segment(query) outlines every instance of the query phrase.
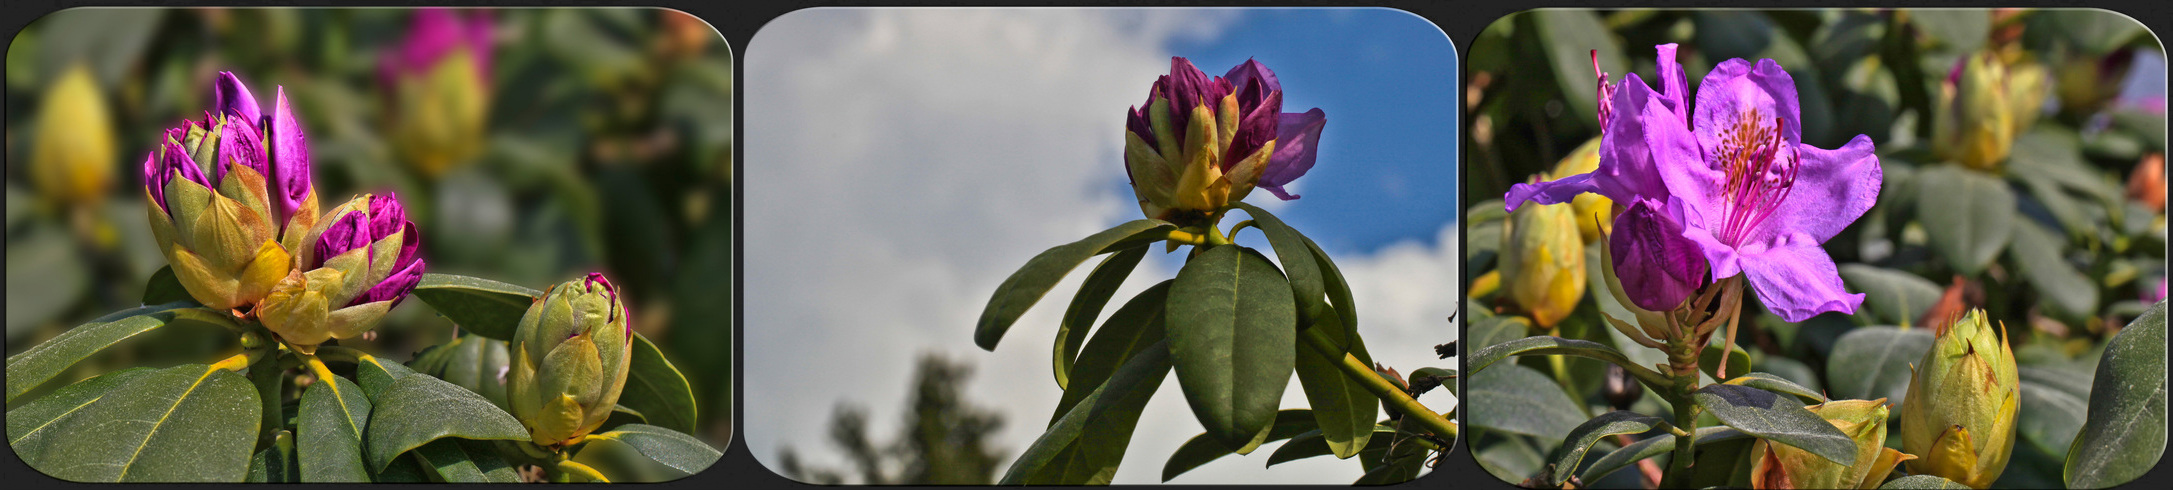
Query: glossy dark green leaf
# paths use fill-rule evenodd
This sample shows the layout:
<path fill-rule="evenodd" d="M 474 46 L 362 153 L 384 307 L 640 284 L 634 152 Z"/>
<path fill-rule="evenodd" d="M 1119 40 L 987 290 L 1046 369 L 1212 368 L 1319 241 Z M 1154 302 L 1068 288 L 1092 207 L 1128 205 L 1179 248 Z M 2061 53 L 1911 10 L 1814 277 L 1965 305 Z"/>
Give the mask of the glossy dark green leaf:
<path fill-rule="evenodd" d="M 1875 323 L 1897 325 L 1915 323 L 1943 295 L 1943 288 L 1939 285 L 1909 272 L 1853 263 L 1839 266 L 1839 273 L 1849 291 L 1864 293 L 1863 310 L 1859 310 L 1859 318 L 1870 315 Z"/>
<path fill-rule="evenodd" d="M 273 444 L 251 456 L 247 475 L 243 481 L 249 483 L 301 483 L 305 481 L 298 460 L 297 450 L 294 433 L 282 430 L 274 435 Z"/>
<path fill-rule="evenodd" d="M 1051 248 L 1034 257 L 1000 284 L 985 307 L 976 326 L 975 343 L 985 350 L 992 350 L 1013 323 L 1075 267 L 1089 257 L 1165 238 L 1174 225 L 1159 220 L 1143 219 L 1129 222 L 1095 234 L 1079 241 Z"/>
<path fill-rule="evenodd" d="M 596 434 L 590 437 L 611 440 L 625 444 L 652 460 L 688 474 L 698 473 L 710 467 L 721 456 L 721 452 L 688 434 L 651 425 L 628 424 L 607 432 Z"/>
<path fill-rule="evenodd" d="M 405 365 L 373 356 L 367 356 L 356 364 L 356 381 L 373 401 L 400 379 L 418 374 Z"/>
<path fill-rule="evenodd" d="M 1965 275 L 1976 276 L 1995 259 L 2008 242 L 2016 221 L 2016 199 L 2011 189 L 2001 179 L 1952 165 L 1940 165 L 1920 171 L 1914 181 L 1919 193 L 1916 204 L 1917 216 L 1933 249 L 1946 259 L 1950 266 Z"/>
<path fill-rule="evenodd" d="M 2089 400 L 2087 419 L 2067 453 L 2063 476 L 2069 488 L 2103 488 L 2121 485 L 2136 479 L 2156 466 L 2164 452 L 2167 433 L 2167 343 L 2166 328 L 2167 302 L 2160 301 L 2110 339 L 2096 370 Z"/>
<path fill-rule="evenodd" d="M 1750 387 L 1782 394 L 1792 395 L 1800 398 L 1807 403 L 1823 403 L 1829 400 L 1825 396 L 1814 390 L 1799 385 L 1794 382 L 1772 374 L 1759 372 L 1751 372 L 1724 382 L 1728 384 Z"/>
<path fill-rule="evenodd" d="M 1329 338 L 1340 341 L 1344 338 L 1356 336 L 1357 321 L 1355 301 L 1348 282 L 1338 267 L 1325 251 L 1309 238 L 1302 235 L 1296 235 L 1313 255 L 1314 262 L 1320 266 L 1325 290 L 1332 307 L 1340 317 L 1343 330 L 1341 334 L 1329 332 Z"/>
<path fill-rule="evenodd" d="M 1331 359 L 1312 348 L 1299 348 L 1296 353 L 1296 372 L 1319 429 L 1338 458 L 1350 458 L 1366 447 L 1379 413 L 1380 401 L 1373 394 L 1338 368 L 1341 358 Z M 1351 337 L 1351 343 L 1342 349 L 1359 360 L 1361 364 L 1371 366 L 1372 361 L 1360 337 Z M 1331 311 L 1322 310 L 1311 328 L 1322 328 L 1333 331 L 1341 331 L 1340 319 Z"/>
<path fill-rule="evenodd" d="M 82 360 L 115 344 L 170 323 L 177 317 L 179 309 L 194 307 L 194 303 L 180 302 L 123 310 L 77 326 L 6 359 L 7 399 L 10 403 L 19 395 L 46 382 Z"/>
<path fill-rule="evenodd" d="M 239 374 L 201 364 L 189 364 L 131 376 L 104 395 L 67 410 L 19 408 L 55 417 L 18 431 L 15 413 L 9 413 L 11 447 L 26 464 L 48 475 L 65 480 L 87 482 L 240 482 L 246 477 L 257 436 L 261 406 L 252 384 Z"/>
<path fill-rule="evenodd" d="M 411 294 L 466 331 L 498 340 L 510 340 L 522 316 L 543 292 L 516 285 L 480 278 L 446 274 L 431 273 L 424 275 Z"/>
<path fill-rule="evenodd" d="M 435 440 L 410 452 L 425 470 L 436 476 L 433 480 L 448 483 L 517 483 L 521 480 L 516 469 L 497 454 L 487 451 L 488 447 L 472 441 L 449 438 Z"/>
<path fill-rule="evenodd" d="M 1972 488 L 1935 475 L 1910 475 L 1891 480 L 1880 486 L 1879 490 L 1966 490 Z"/>
<path fill-rule="evenodd" d="M 2019 410 L 2030 415 L 2015 420 L 2017 438 L 2021 443 L 2038 445 L 2046 454 L 2064 454 L 2085 421 L 2091 381 L 2086 374 L 2068 372 L 2063 370 L 2024 365 L 2019 368 Z"/>
<path fill-rule="evenodd" d="M 1163 468 L 1162 481 L 1167 482 L 1179 475 L 1227 455 L 1238 454 L 1232 449 L 1203 433 L 1191 438 L 1173 452 Z M 1275 423 L 1261 443 L 1283 440 L 1318 429 L 1311 409 L 1287 409 L 1279 412 Z"/>
<path fill-rule="evenodd" d="M 1852 439 L 1824 419 L 1806 409 L 1804 404 L 1790 396 L 1744 386 L 1721 384 L 1702 387 L 1694 395 L 1696 402 L 1726 425 L 1758 437 L 1788 444 L 1837 463 L 1847 465 L 1856 463 L 1856 447 Z"/>
<path fill-rule="evenodd" d="M 1243 446 L 1272 423 L 1295 364 L 1296 318 L 1288 283 L 1270 260 L 1251 250 L 1234 244 L 1209 248 L 1192 258 L 1178 273 L 1171 286 L 1166 311 L 1170 353 L 1180 386 L 1194 413 L 1210 435 L 1231 446 Z"/>
<path fill-rule="evenodd" d="M 2044 305 L 2065 316 L 2079 318 L 2094 311 L 2099 301 L 2098 289 L 2092 280 L 2085 276 L 2063 257 L 2064 237 L 2028 220 L 2021 220 L 2013 230 L 2011 248 L 2016 264 L 2020 266 L 2022 274 L 2031 284 Z"/>
<path fill-rule="evenodd" d="M 1826 364 L 1830 395 L 1837 399 L 1887 399 L 1891 405 L 1900 406 L 1905 400 L 1911 375 L 1911 365 L 1922 360 L 1925 353 L 1930 349 L 1934 339 L 1931 331 L 1923 328 L 1901 329 L 1891 327 L 1874 326 L 1856 328 L 1843 335 L 1836 341 Z M 1900 411 L 1896 410 L 1891 415 L 1898 417 Z"/>
<path fill-rule="evenodd" d="M 1677 435 L 1661 433 L 1640 440 L 1622 448 L 1610 452 L 1579 473 L 1580 479 L 1589 482 L 1597 480 L 1616 470 L 1632 465 L 1641 460 L 1667 454 L 1675 449 Z M 1699 446 L 1751 437 L 1747 434 L 1734 428 L 1724 427 L 1703 427 L 1696 431 L 1695 444 Z"/>
<path fill-rule="evenodd" d="M 689 381 L 662 353 L 653 343 L 637 332 L 634 338 L 627 382 L 617 403 L 640 412 L 651 424 L 677 431 L 692 433 L 696 429 L 697 407 Z"/>
<path fill-rule="evenodd" d="M 1553 462 L 1550 483 L 1558 486 L 1563 484 L 1574 474 L 1587 452 L 1604 438 L 1615 435 L 1638 434 L 1668 425 L 1661 418 L 1628 411 L 1611 411 L 1586 421 L 1570 431 L 1562 446 L 1556 450 Z"/>
<path fill-rule="evenodd" d="M 1052 427 L 1079 403 L 1097 390 L 1122 366 L 1145 349 L 1158 346 L 1166 349 L 1165 308 L 1172 281 L 1165 280 L 1150 287 L 1128 301 L 1112 314 L 1083 349 L 1069 385 L 1065 390 L 1049 423 Z"/>
<path fill-rule="evenodd" d="M 1109 300 L 1146 254 L 1148 247 L 1144 244 L 1109 254 L 1087 277 L 1065 313 L 1056 334 L 1053 372 L 1059 388 L 1069 389 L 1071 373 L 1080 350 L 1085 344 L 1092 327 Z"/>
<path fill-rule="evenodd" d="M 297 449 L 303 482 L 371 482 L 369 468 L 362 459 L 363 433 L 369 426 L 371 403 L 361 387 L 343 377 L 335 377 L 329 382 L 321 380 L 303 391 L 296 427 Z"/>
<path fill-rule="evenodd" d="M 1596 342 L 1542 335 L 1521 338 L 1488 346 L 1473 355 L 1467 362 L 1469 373 L 1475 374 L 1501 361 L 1513 356 L 1552 355 L 1567 355 L 1596 359 L 1620 365 L 1637 378 L 1653 384 L 1667 383 L 1659 374 L 1639 364 L 1613 348 Z"/>
<path fill-rule="evenodd" d="M 6 416 L 8 440 L 11 446 L 34 436 L 46 437 L 55 435 L 45 430 L 52 428 L 52 423 L 75 412 L 112 393 L 116 389 L 138 378 L 153 373 L 154 369 L 143 367 L 137 367 L 107 373 L 59 388 L 51 393 L 27 402 L 7 412 Z"/>
<path fill-rule="evenodd" d="M 1316 261 L 1307 240 L 1303 235 L 1269 212 L 1249 204 L 1238 202 L 1234 206 L 1247 212 L 1269 241 L 1290 284 L 1300 318 L 1315 318 L 1327 304 L 1325 298 L 1325 284 L 1320 266 Z M 1340 339 L 1343 335 L 1338 331 L 1330 337 Z"/>
<path fill-rule="evenodd" d="M 1465 422 L 1477 427 L 1538 437 L 1545 442 L 1563 440 L 1568 433 L 1587 419 L 1578 408 L 1578 402 L 1570 397 L 1554 379 L 1530 367 L 1509 363 L 1494 368 L 1467 374 L 1465 399 L 1461 404 L 1466 413 Z"/>
<path fill-rule="evenodd" d="M 1125 363 L 1110 379 L 1039 436 L 1008 468 L 1002 479 L 1001 484 L 1108 483 L 1113 476 L 1128 446 L 1141 411 L 1171 369 L 1169 350 L 1165 341 L 1145 349 Z"/>
<path fill-rule="evenodd" d="M 1724 355 L 1722 348 L 1725 331 L 1715 332 L 1711 341 L 1701 353 L 1699 367 L 1701 374 L 1701 384 L 1709 384 L 1721 375 L 1736 376 L 1749 372 L 1750 366 L 1750 355 L 1739 345 L 1727 344 L 1728 352 Z M 1723 374 L 1716 369 L 1723 365 L 1722 358 L 1726 359 L 1726 370 Z"/>
<path fill-rule="evenodd" d="M 1291 436 L 1289 441 L 1280 446 L 1268 456 L 1265 466 L 1270 467 L 1286 462 L 1313 457 L 1334 455 L 1334 453 L 1321 433 L 1317 430 L 1310 430 Z M 1368 444 L 1360 452 L 1386 450 L 1397 432 L 1391 427 L 1376 424 L 1372 429 L 1373 435 L 1368 438 Z"/>
<path fill-rule="evenodd" d="M 528 440 L 528 430 L 512 416 L 472 391 L 426 375 L 401 376 L 371 398 L 372 408 L 365 434 L 364 455 L 372 468 L 381 470 L 400 455 L 439 438 L 458 438 L 476 440 Z"/>
<path fill-rule="evenodd" d="M 146 305 L 154 305 L 185 301 L 194 301 L 186 290 L 178 281 L 172 270 L 171 265 L 157 270 L 146 283 L 144 293 L 141 302 Z"/>

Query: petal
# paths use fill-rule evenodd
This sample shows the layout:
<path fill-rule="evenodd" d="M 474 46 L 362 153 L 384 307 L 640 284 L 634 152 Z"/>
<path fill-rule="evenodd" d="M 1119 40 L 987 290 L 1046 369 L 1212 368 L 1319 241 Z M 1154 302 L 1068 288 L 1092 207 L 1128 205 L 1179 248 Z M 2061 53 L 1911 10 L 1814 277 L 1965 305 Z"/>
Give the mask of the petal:
<path fill-rule="evenodd" d="M 1265 100 L 1258 103 L 1259 107 L 1247 112 L 1242 109 L 1240 113 L 1244 115 L 1231 142 L 1229 151 L 1223 161 L 1226 170 L 1236 162 L 1250 156 L 1272 140 L 1278 141 L 1277 147 L 1284 145 L 1280 141 L 1289 141 L 1280 136 L 1281 120 L 1286 118 L 1304 119 L 1306 114 L 1295 114 L 1285 115 L 1280 113 L 1282 93 L 1277 91 L 1268 93 Z M 1275 161 L 1271 158 L 1269 168 L 1273 170 Z M 1317 139 L 1317 127 L 1313 136 Z"/>
<path fill-rule="evenodd" d="M 384 195 L 372 195 L 368 202 L 367 212 L 369 216 L 368 236 L 370 240 L 381 239 L 401 230 L 408 221 L 405 215 L 403 206 L 397 199 L 396 194 L 389 193 Z"/>
<path fill-rule="evenodd" d="M 1659 160 L 1646 134 L 1655 126 L 1679 126 L 1679 115 L 1663 105 L 1649 103 L 1656 100 L 1651 89 L 1635 74 L 1627 74 L 1612 98 L 1614 104 L 1606 130 L 1602 136 L 1601 161 L 1594 171 L 1593 183 L 1601 194 L 1617 201 L 1649 200 L 1665 203 L 1669 191 L 1656 168 L 1667 163 Z"/>
<path fill-rule="evenodd" d="M 1883 181 L 1883 171 L 1869 136 L 1859 135 L 1835 151 L 1820 149 L 1807 144 L 1796 145 L 1800 152 L 1797 174 L 1787 196 L 1752 236 L 1764 242 L 1785 234 L 1800 233 L 1810 236 L 1816 243 L 1824 243 L 1861 217 L 1876 203 Z"/>
<path fill-rule="evenodd" d="M 1561 179 L 1532 183 L 1515 183 L 1505 195 L 1506 211 L 1514 211 L 1524 203 L 1529 202 L 1540 204 L 1554 204 L 1570 202 L 1580 194 L 1598 192 L 1598 186 L 1592 181 L 1596 178 L 1594 173 L 1572 175 Z"/>
<path fill-rule="evenodd" d="M 1745 253 L 1740 260 L 1745 275 L 1766 308 L 1784 321 L 1801 322 L 1823 312 L 1855 313 L 1866 295 L 1860 293 L 1852 294 L 1846 291 L 1832 259 L 1811 237 L 1801 234 L 1792 234 L 1770 248 Z"/>
<path fill-rule="evenodd" d="M 1268 92 L 1281 92 L 1279 80 L 1271 69 L 1253 59 L 1249 58 L 1248 60 L 1234 67 L 1226 73 L 1225 77 L 1232 86 L 1242 88 L 1247 86 L 1257 79 Z"/>
<path fill-rule="evenodd" d="M 1278 116 L 1276 146 L 1257 185 L 1269 189 L 1279 197 L 1285 195 L 1279 189 L 1305 174 L 1316 162 L 1319 138 L 1325 126 L 1325 114 L 1321 109 L 1315 108 L 1303 113 L 1283 113 Z M 1282 199 L 1286 200 L 1297 199 L 1293 196 Z"/>
<path fill-rule="evenodd" d="M 1669 210 L 1677 213 L 1676 219 L 1685 225 L 1683 229 L 1683 237 L 1698 245 L 1710 268 L 1712 278 L 1725 278 L 1739 275 L 1742 271 L 1736 246 L 1724 242 L 1714 235 L 1710 229 L 1701 225 L 1707 222 L 1708 216 L 1719 213 L 1708 213 L 1690 205 L 1679 195 L 1670 199 Z"/>
<path fill-rule="evenodd" d="M 1687 114 L 1689 92 L 1687 87 L 1685 74 L 1680 64 L 1676 61 L 1678 44 L 1669 43 L 1656 46 L 1657 75 L 1661 82 L 1660 93 L 1662 101 L 1677 114 Z M 1688 119 L 1684 121 L 1687 128 Z"/>
<path fill-rule="evenodd" d="M 1650 202 L 1639 201 L 1628 209 L 1614 221 L 1614 233 L 1609 238 L 1609 251 L 1624 290 L 1638 307 L 1650 311 L 1667 311 L 1675 309 L 1698 287 L 1706 281 L 1707 267 L 1698 245 L 1683 237 L 1683 226 L 1675 217 L 1654 208 Z"/>
<path fill-rule="evenodd" d="M 425 261 L 416 260 L 402 268 L 397 270 L 386 279 L 372 287 L 352 300 L 348 306 L 358 305 L 380 301 L 392 301 L 391 306 L 395 306 L 408 295 L 419 282 L 425 272 Z"/>
<path fill-rule="evenodd" d="M 1692 121 L 1701 146 L 1705 148 L 1720 148 L 1738 125 L 1751 122 L 1770 126 L 1770 120 L 1777 118 L 1781 121 L 1780 129 L 1783 139 L 1793 144 L 1800 141 L 1800 119 L 1797 94 L 1792 77 L 1776 63 L 1769 59 L 1761 59 L 1755 66 L 1741 59 L 1731 59 L 1723 62 L 1705 76 L 1696 95 L 1695 115 Z M 1759 119 L 1755 121 L 1741 120 L 1755 113 Z"/>
<path fill-rule="evenodd" d="M 325 260 L 351 250 L 367 246 L 370 242 L 368 235 L 368 222 L 363 213 L 347 212 L 335 219 L 319 236 L 314 246 L 314 258 L 307 268 L 314 269 L 322 266 Z"/>
<path fill-rule="evenodd" d="M 218 143 L 218 149 L 213 165 L 217 180 L 223 184 L 229 165 L 242 165 L 254 169 L 259 176 L 268 176 L 270 171 L 262 137 L 257 125 L 250 120 L 233 117 L 228 117 L 222 127 Z"/>
<path fill-rule="evenodd" d="M 269 131 L 271 166 L 267 176 L 276 219 L 284 224 L 300 206 L 300 201 L 309 194 L 312 185 L 310 158 L 303 128 L 293 115 L 282 87 L 278 87 Z"/>
<path fill-rule="evenodd" d="M 214 86 L 215 105 L 221 113 L 242 118 L 254 124 L 261 121 L 262 113 L 257 102 L 244 83 L 233 72 L 221 72 Z"/>

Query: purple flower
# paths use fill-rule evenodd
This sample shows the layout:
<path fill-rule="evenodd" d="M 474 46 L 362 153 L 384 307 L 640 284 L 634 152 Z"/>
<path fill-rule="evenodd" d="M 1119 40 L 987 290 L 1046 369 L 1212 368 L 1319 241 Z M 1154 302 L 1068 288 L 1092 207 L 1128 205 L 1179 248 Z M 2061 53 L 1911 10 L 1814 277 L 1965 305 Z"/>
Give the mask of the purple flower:
<path fill-rule="evenodd" d="M 314 214 L 313 189 L 308 146 L 302 126 L 293 114 L 282 85 L 276 88 L 274 112 L 267 117 L 244 82 L 232 72 L 221 72 L 214 85 L 215 112 L 208 112 L 202 125 L 212 132 L 206 139 L 217 142 L 212 154 L 210 187 L 216 188 L 225 178 L 231 165 L 247 166 L 264 178 L 273 222 L 284 228 L 299 214 Z M 169 128 L 168 141 L 183 142 L 190 131 Z M 191 128 L 199 127 L 195 121 L 186 121 Z"/>
<path fill-rule="evenodd" d="M 1297 199 L 1282 188 L 1309 170 L 1314 163 L 1320 131 L 1325 124 L 1325 114 L 1317 108 L 1305 113 L 1282 113 L 1282 87 L 1274 72 L 1253 59 L 1231 68 L 1223 77 L 1210 77 L 1182 57 L 1172 57 L 1171 72 L 1155 81 L 1146 104 L 1127 110 L 1126 168 L 1145 215 L 1169 220 L 1175 211 L 1211 212 L 1247 194 L 1255 187 L 1264 187 L 1283 200 Z"/>
<path fill-rule="evenodd" d="M 1603 133 L 1602 162 L 1593 173 L 1546 183 L 1516 186 L 1507 195 L 1511 208 L 1526 200 L 1544 203 L 1564 202 L 1582 192 L 1598 192 L 1631 208 L 1617 220 L 1617 246 L 1618 274 L 1642 308 L 1668 298 L 1687 266 L 1668 263 L 1686 255 L 1685 242 L 1663 237 L 1676 226 L 1716 279 L 1744 275 L 1768 309 L 1786 321 L 1801 321 L 1826 311 L 1853 313 L 1864 297 L 1845 291 L 1832 260 L 1819 245 L 1862 216 L 1876 201 L 1882 178 L 1871 140 L 1861 134 L 1839 149 L 1825 150 L 1801 143 L 1798 104 L 1792 77 L 1775 62 L 1732 59 L 1719 64 L 1701 83 L 1694 112 L 1688 112 L 1671 45 L 1662 45 L 1659 58 L 1664 91 L 1655 94 L 1632 74 L 1614 91 Z M 1638 265 L 1639 256 L 1660 258 Z M 1650 282 L 1650 290 L 1631 285 Z"/>
<path fill-rule="evenodd" d="M 444 8 L 424 8 L 416 12 L 406 36 L 399 45 L 384 55 L 380 62 L 380 75 L 389 85 L 401 75 L 425 73 L 457 50 L 466 49 L 478 73 L 488 76 L 492 52 L 491 40 L 494 34 L 490 18 L 486 10 L 475 10 L 472 16 L 464 16 Z"/>
<path fill-rule="evenodd" d="M 352 296 L 346 307 L 381 301 L 391 301 L 394 307 L 418 284 L 426 265 L 417 255 L 418 234 L 394 195 L 368 195 L 335 210 L 330 222 L 314 241 L 305 271 L 330 266 L 349 274 L 361 274 L 361 279 L 347 281 L 357 287 L 367 287 L 359 291 L 348 291 Z M 340 257 L 355 251 L 361 251 L 351 256 L 352 263 L 340 262 Z"/>

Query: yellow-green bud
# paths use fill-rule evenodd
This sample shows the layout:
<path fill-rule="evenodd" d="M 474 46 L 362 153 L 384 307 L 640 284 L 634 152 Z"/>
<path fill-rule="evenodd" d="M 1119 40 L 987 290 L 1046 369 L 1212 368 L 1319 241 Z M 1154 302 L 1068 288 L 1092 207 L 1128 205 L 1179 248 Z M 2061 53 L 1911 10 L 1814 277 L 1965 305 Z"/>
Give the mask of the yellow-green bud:
<path fill-rule="evenodd" d="M 2018 136 L 2028 131 L 2040 117 L 2049 92 L 2049 72 L 2043 64 L 2026 59 L 2009 64 L 2006 85 L 2006 95 L 2012 117 L 2013 133 Z"/>
<path fill-rule="evenodd" d="M 1583 298 L 1587 284 L 1584 248 L 1573 213 L 1574 203 L 1545 205 L 1528 204 L 1513 211 L 1503 225 L 1503 241 L 1500 254 L 1502 287 L 1512 301 L 1530 313 L 1535 323 L 1542 327 L 1552 327 L 1569 315 Z"/>
<path fill-rule="evenodd" d="M 80 63 L 70 67 L 48 88 L 41 102 L 36 121 L 36 139 L 31 150 L 30 171 L 33 183 L 41 196 L 59 204 L 80 205 L 98 201 L 107 194 L 114 178 L 115 146 L 107 106 L 89 69 Z"/>
<path fill-rule="evenodd" d="M 1754 489 L 1876 489 L 1898 464 L 1916 457 L 1885 446 L 1887 436 L 1886 423 L 1890 411 L 1884 398 L 1876 400 L 1837 400 L 1806 407 L 1849 436 L 1857 445 L 1856 460 L 1870 464 L 1842 465 L 1792 446 L 1760 439 L 1753 445 L 1752 454 L 1757 458 L 1750 478 Z"/>
<path fill-rule="evenodd" d="M 512 413 L 528 427 L 534 444 L 554 449 L 569 444 L 596 430 L 609 416 L 623 388 L 628 372 L 632 333 L 627 312 L 614 286 L 600 274 L 591 273 L 586 277 L 555 285 L 528 309 L 519 324 L 511 346 L 512 358 L 508 373 L 507 396 Z"/>
<path fill-rule="evenodd" d="M 398 110 L 392 133 L 403 158 L 424 176 L 433 178 L 470 161 L 481 151 L 485 136 L 490 97 L 484 77 L 466 50 L 455 50 L 419 76 L 404 77 L 396 82 Z"/>
<path fill-rule="evenodd" d="M 1934 344 L 1914 369 L 1900 419 L 1904 450 L 1920 459 L 1908 462 L 1911 473 L 1936 475 L 1975 488 L 1986 488 L 2004 471 L 2014 442 L 2019 397 L 2017 371 L 2013 353 L 2002 332 L 1995 332 L 1980 310 L 1971 310 L 1967 315 L 1939 330 Z"/>
<path fill-rule="evenodd" d="M 2015 134 L 2014 106 L 2008 99 L 2008 68 L 1992 52 L 1980 52 L 1969 56 L 1951 73 L 1941 89 L 1935 124 L 1934 150 L 1942 158 L 1960 163 L 1971 168 L 1986 170 L 1996 169 L 2009 155 Z"/>

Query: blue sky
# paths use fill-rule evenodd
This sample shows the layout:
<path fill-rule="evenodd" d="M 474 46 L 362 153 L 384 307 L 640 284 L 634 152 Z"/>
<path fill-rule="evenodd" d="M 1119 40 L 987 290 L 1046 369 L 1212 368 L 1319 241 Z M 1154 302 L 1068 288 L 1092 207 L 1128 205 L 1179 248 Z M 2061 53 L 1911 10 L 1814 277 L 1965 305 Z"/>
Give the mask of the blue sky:
<path fill-rule="evenodd" d="M 1274 212 L 1333 252 L 1369 253 L 1400 239 L 1432 244 L 1442 223 L 1456 218 L 1457 56 L 1447 37 L 1431 23 L 1400 10 L 1368 9 L 1252 9 L 1243 11 L 1216 39 L 1174 39 L 1168 50 L 1191 59 L 1205 71 L 1218 75 L 1250 56 L 1275 70 L 1285 89 L 1284 111 L 1297 112 L 1320 106 L 1331 121 L 1324 130 L 1318 163 L 1298 184 L 1302 198 Z M 1247 199 L 1261 204 L 1275 197 L 1261 192 Z"/>
<path fill-rule="evenodd" d="M 1085 271 L 1076 271 L 1019 320 L 993 352 L 972 343 L 974 320 L 1002 280 L 1036 253 L 1141 216 L 1123 171 L 1124 110 L 1140 103 L 1173 55 L 1187 56 L 1213 75 L 1254 56 L 1278 72 L 1290 112 L 1321 107 L 1329 118 L 1316 167 L 1290 187 L 1304 198 L 1284 203 L 1261 191 L 1247 199 L 1278 214 L 1325 247 L 1351 284 L 1365 340 L 1376 360 L 1403 370 L 1446 364 L 1430 348 L 1458 335 L 1445 318 L 1459 306 L 1455 217 L 1455 54 L 1446 36 L 1424 19 L 1390 9 L 1074 8 L 820 8 L 795 11 L 770 22 L 750 41 L 744 63 L 745 317 L 744 449 L 769 464 L 788 446 L 814 465 L 844 465 L 822 436 L 830 410 L 841 404 L 868 408 L 872 432 L 886 438 L 895 431 L 915 358 L 927 352 L 972 366 L 965 397 L 1007 418 L 995 441 L 1013 457 L 1037 438 L 1061 394 L 1049 371 L 1054 326 Z M 1170 452 L 1202 429 L 1172 381 L 1167 381 L 1145 409 L 1116 483 L 1155 483 Z M 1252 457 L 1225 457 L 1179 477 L 1173 483 L 1348 483 L 1363 474 L 1357 462 L 1320 457 L 1262 468 L 1273 444 Z M 1175 274 L 1184 254 L 1151 254 L 1115 294 L 1125 299 Z M 1294 383 L 1282 398 L 1285 409 L 1307 405 Z M 1430 406 L 1454 403 L 1444 389 L 1420 398 Z M 1237 241 L 1273 253 L 1255 231 Z M 811 379 L 856 379 L 856 383 L 807 383 Z"/>

